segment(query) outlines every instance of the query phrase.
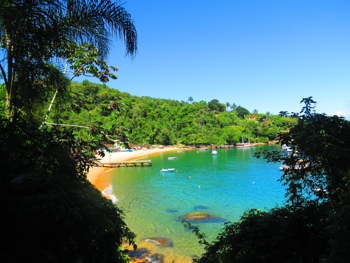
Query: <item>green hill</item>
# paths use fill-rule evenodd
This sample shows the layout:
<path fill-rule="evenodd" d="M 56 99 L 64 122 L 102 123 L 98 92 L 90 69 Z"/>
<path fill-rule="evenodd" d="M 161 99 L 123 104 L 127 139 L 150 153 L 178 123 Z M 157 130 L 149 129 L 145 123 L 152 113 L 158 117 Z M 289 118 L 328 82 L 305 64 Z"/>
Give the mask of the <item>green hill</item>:
<path fill-rule="evenodd" d="M 201 144 L 216 144 L 220 145 L 231 144 L 241 141 L 242 135 L 245 141 L 258 142 L 265 142 L 275 139 L 278 132 L 289 130 L 297 121 L 291 117 L 282 117 L 278 115 L 251 113 L 242 106 L 228 108 L 226 104 L 221 103 L 215 99 L 209 102 L 202 101 L 198 102 L 189 102 L 133 96 L 125 92 L 121 92 L 103 85 L 97 84 L 85 80 L 81 83 L 72 82 L 71 87 L 71 99 L 51 114 L 49 122 L 56 122 L 75 125 L 90 126 L 98 125 L 103 128 L 127 135 L 131 144 L 149 145 L 156 144 L 171 145 L 182 144 L 186 145 Z"/>

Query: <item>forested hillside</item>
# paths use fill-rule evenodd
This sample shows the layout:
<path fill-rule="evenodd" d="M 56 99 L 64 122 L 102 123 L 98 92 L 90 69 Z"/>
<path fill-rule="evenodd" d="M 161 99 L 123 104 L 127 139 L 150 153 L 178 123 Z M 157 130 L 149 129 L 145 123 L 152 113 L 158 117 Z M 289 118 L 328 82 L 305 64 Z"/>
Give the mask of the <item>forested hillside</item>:
<path fill-rule="evenodd" d="M 251 113 L 242 106 L 236 106 L 233 102 L 231 108 L 229 103 L 221 103 L 215 99 L 209 102 L 202 101 L 196 102 L 190 97 L 188 102 L 172 100 L 133 96 L 127 93 L 112 89 L 105 85 L 96 84 L 85 80 L 81 83 L 71 82 L 71 97 L 68 103 L 61 105 L 55 112 L 51 113 L 49 122 L 55 122 L 92 127 L 98 126 L 110 130 L 114 130 L 118 134 L 126 134 L 129 138 L 129 143 L 146 145 L 155 144 L 171 145 L 182 144 L 186 145 L 201 144 L 233 144 L 241 141 L 242 135 L 245 141 L 258 142 L 266 142 L 270 140 L 274 140 L 279 132 L 289 130 L 297 121 L 291 117 L 283 117 L 279 115 Z M 83 134 L 88 130 L 82 130 L 79 134 Z"/>

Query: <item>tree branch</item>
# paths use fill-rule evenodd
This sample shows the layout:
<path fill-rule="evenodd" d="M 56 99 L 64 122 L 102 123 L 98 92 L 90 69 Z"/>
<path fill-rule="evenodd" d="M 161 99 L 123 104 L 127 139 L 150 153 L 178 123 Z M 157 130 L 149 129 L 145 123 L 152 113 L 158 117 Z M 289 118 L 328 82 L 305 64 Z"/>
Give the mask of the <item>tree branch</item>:
<path fill-rule="evenodd" d="M 90 129 L 90 127 L 77 125 L 63 124 L 53 123 L 49 123 L 45 121 L 42 123 L 50 126 L 61 126 L 76 127 L 81 128 Z"/>

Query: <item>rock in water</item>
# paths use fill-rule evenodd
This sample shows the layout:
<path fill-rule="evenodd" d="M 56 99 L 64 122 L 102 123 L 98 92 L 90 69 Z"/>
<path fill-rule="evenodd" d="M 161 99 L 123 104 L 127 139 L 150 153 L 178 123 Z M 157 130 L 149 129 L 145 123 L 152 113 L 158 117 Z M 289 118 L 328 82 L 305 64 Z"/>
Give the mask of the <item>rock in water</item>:
<path fill-rule="evenodd" d="M 197 223 L 216 223 L 225 222 L 226 220 L 222 218 L 213 216 L 205 213 L 199 212 L 194 212 L 187 214 L 179 219 L 182 219 L 180 220 L 193 221 Z"/>
<path fill-rule="evenodd" d="M 164 212 L 169 213 L 176 213 L 179 211 L 174 209 L 173 209 L 169 209 Z"/>
<path fill-rule="evenodd" d="M 158 237 L 154 237 L 150 238 L 146 238 L 141 240 L 142 242 L 151 243 L 152 243 L 160 247 L 173 247 L 173 243 L 170 239 L 166 238 Z"/>
<path fill-rule="evenodd" d="M 200 206 L 196 206 L 192 209 L 197 210 L 206 210 L 210 208 L 206 206 L 204 206 L 198 205 Z"/>
<path fill-rule="evenodd" d="M 182 219 L 189 220 L 201 220 L 209 218 L 210 218 L 214 217 L 210 215 L 205 213 L 199 212 L 191 212 L 193 213 L 186 214 L 186 215 L 182 217 Z"/>

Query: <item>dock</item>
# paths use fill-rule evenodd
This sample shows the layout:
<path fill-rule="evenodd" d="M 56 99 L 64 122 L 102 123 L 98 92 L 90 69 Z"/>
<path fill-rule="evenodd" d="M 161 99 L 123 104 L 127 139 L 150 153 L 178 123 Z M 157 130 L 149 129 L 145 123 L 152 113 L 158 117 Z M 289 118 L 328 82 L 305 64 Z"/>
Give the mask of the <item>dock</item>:
<path fill-rule="evenodd" d="M 152 164 L 151 160 L 140 160 L 138 161 L 126 161 L 110 163 L 96 163 L 95 166 L 98 167 L 116 168 L 119 167 L 125 167 L 148 166 L 152 166 Z"/>

